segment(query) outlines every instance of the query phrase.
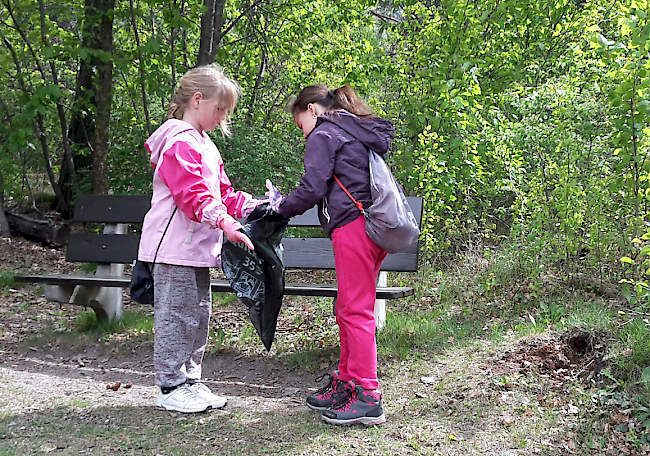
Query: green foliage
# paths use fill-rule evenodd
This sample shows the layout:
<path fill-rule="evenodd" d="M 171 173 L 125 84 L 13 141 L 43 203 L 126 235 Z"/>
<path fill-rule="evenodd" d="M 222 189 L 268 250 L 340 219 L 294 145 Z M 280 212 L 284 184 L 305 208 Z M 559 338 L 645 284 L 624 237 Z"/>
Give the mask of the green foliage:
<path fill-rule="evenodd" d="M 209 342 L 211 342 L 212 346 L 209 350 L 209 354 L 214 354 L 223 348 L 226 342 L 226 334 L 222 328 L 218 327 L 216 333 L 213 328 L 210 328 L 209 335 Z"/>
<path fill-rule="evenodd" d="M 298 149 L 304 142 L 298 140 L 298 135 L 294 132 L 293 136 L 278 134 L 268 133 L 248 127 L 245 123 L 237 122 L 233 127 L 233 137 L 225 138 L 217 132 L 213 138 L 222 155 L 227 173 L 234 187 L 239 190 L 244 190 L 255 195 L 263 195 L 266 191 L 265 182 L 268 178 L 280 189 L 283 194 L 287 194 L 294 189 L 303 171 L 302 153 Z"/>
<path fill-rule="evenodd" d="M 577 260 L 589 252 L 592 265 L 607 259 L 611 248 L 621 236 L 620 225 L 611 222 L 621 217 L 620 204 L 608 198 L 607 187 L 614 166 L 606 142 L 610 126 L 599 102 L 602 97 L 597 88 L 587 86 L 577 93 L 573 88 L 576 82 L 575 77 L 564 77 L 549 82 L 538 88 L 504 95 L 503 100 L 514 115 L 514 122 L 502 115 L 496 128 L 486 132 L 486 143 L 500 155 L 504 171 L 503 186 L 515 193 L 516 199 L 510 213 L 513 218 L 513 234 L 526 240 L 541 259 L 551 262 Z"/>
<path fill-rule="evenodd" d="M 511 87 L 518 87 L 556 73 L 558 69 L 556 60 L 565 52 L 572 38 L 577 36 L 586 15 L 569 0 L 555 3 L 510 1 L 473 4 L 457 1 L 443 1 L 438 8 L 430 8 L 427 2 L 411 1 L 405 5 L 393 39 L 402 44 L 389 72 L 393 79 L 397 96 L 392 102 L 389 113 L 400 120 L 403 129 L 396 143 L 395 159 L 402 170 L 401 176 L 410 190 L 425 197 L 427 203 L 427 239 L 433 241 L 432 249 L 446 248 L 457 242 L 466 242 L 469 235 L 482 237 L 490 235 L 490 223 L 503 209 L 494 200 L 509 200 L 508 193 L 512 191 L 504 181 L 508 177 L 495 150 L 480 141 L 481 133 L 489 128 L 498 128 L 496 116 L 510 117 L 507 110 L 500 115 L 499 94 Z"/>

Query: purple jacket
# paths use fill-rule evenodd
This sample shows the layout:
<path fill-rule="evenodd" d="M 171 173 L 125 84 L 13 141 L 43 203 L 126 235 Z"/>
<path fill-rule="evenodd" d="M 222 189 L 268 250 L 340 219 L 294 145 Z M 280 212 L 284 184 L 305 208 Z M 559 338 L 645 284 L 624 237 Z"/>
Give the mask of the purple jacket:
<path fill-rule="evenodd" d="M 333 230 L 355 220 L 361 214 L 349 197 L 332 177 L 334 173 L 351 194 L 367 208 L 372 203 L 369 170 L 369 148 L 382 156 L 388 151 L 394 135 L 394 128 L 390 121 L 378 117 L 360 118 L 346 111 L 342 110 L 321 115 L 317 120 L 316 127 L 307 137 L 304 161 L 305 173 L 296 189 L 287 198 L 277 211 L 287 217 L 291 217 L 302 214 L 318 203 L 319 222 L 329 238 Z"/>

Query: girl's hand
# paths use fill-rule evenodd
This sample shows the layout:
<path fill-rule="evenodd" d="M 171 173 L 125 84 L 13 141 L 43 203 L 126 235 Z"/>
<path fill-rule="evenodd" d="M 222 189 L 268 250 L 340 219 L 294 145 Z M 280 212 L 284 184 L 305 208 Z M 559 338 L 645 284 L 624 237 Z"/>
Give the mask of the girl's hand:
<path fill-rule="evenodd" d="M 219 228 L 222 229 L 229 241 L 236 243 L 243 242 L 248 247 L 252 250 L 254 250 L 253 244 L 246 234 L 245 234 L 239 230 L 242 226 L 237 220 L 230 216 L 226 215 L 221 222 Z"/>
<path fill-rule="evenodd" d="M 283 203 L 286 198 L 280 194 L 280 192 L 272 183 L 268 178 L 266 181 L 266 187 L 268 191 L 265 194 L 268 198 L 269 203 L 272 210 L 277 212 L 279 206 Z"/>

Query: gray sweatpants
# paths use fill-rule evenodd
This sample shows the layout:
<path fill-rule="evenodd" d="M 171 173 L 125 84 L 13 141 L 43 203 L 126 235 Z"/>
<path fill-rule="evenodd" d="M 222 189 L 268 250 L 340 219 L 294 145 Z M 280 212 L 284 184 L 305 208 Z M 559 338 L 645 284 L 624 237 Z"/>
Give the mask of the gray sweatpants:
<path fill-rule="evenodd" d="M 189 267 L 156 263 L 153 270 L 154 284 L 154 355 L 155 385 L 169 387 L 178 385 L 190 380 L 199 380 L 201 376 L 201 366 L 207 343 L 211 310 L 210 276 L 208 268 Z"/>

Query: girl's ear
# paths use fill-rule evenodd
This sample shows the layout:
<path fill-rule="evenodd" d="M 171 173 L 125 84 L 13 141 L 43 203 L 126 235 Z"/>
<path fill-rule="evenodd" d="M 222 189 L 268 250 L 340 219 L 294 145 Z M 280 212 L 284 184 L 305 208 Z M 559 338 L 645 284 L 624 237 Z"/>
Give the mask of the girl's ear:
<path fill-rule="evenodd" d="M 317 117 L 316 107 L 315 107 L 313 103 L 309 103 L 307 106 L 307 110 L 310 114 L 313 117 Z"/>
<path fill-rule="evenodd" d="M 199 102 L 203 97 L 201 92 L 196 92 L 192 95 L 191 102 L 192 107 L 198 108 Z"/>

